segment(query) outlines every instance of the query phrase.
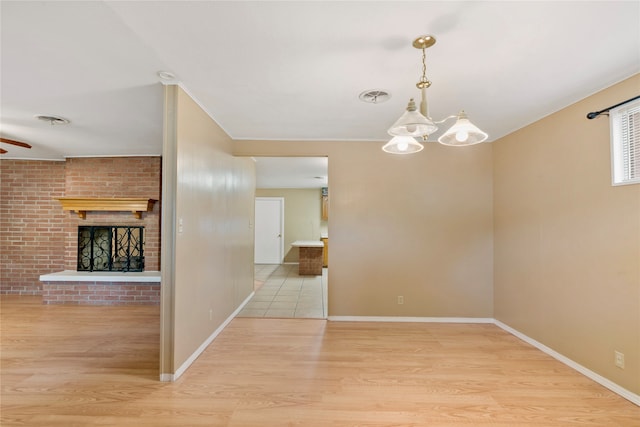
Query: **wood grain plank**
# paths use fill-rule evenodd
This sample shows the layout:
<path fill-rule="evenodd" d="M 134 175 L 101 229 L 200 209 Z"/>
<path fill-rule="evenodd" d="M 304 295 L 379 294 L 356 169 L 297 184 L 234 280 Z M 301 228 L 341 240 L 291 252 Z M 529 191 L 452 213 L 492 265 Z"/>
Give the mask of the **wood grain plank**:
<path fill-rule="evenodd" d="M 144 427 L 195 426 L 267 427 L 284 426 L 441 426 L 564 427 L 569 426 L 640 427 L 640 408 L 493 325 L 402 323 L 329 322 L 322 320 L 236 318 L 175 384 L 158 382 L 159 310 L 156 306 L 112 307 L 42 305 L 39 297 L 1 296 L 0 319 L 1 426 L 140 426 Z"/>

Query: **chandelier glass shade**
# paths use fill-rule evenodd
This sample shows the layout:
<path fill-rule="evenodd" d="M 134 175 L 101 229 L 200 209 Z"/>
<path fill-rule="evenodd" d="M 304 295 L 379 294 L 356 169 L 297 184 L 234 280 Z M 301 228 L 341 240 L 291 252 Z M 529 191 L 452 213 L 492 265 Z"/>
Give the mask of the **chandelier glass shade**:
<path fill-rule="evenodd" d="M 382 147 L 383 151 L 392 154 L 409 154 L 416 153 L 422 150 L 425 147 L 414 138 L 410 136 L 394 136 L 389 142 Z"/>
<path fill-rule="evenodd" d="M 412 97 L 410 100 L 406 110 L 398 120 L 389 128 L 388 133 L 393 136 L 403 136 L 420 137 L 431 134 L 437 130 L 437 126 L 433 122 L 418 111 L 414 100 Z"/>
<path fill-rule="evenodd" d="M 454 146 L 465 146 L 472 145 L 483 142 L 488 138 L 487 134 L 478 128 L 469 121 L 465 112 L 461 111 L 458 116 L 458 119 L 454 125 L 446 131 L 443 135 L 438 138 L 438 142 L 445 145 Z"/>
<path fill-rule="evenodd" d="M 422 76 L 416 86 L 421 92 L 420 112 L 417 108 L 413 97 L 409 102 L 406 110 L 398 120 L 387 130 L 393 138 L 381 148 L 386 152 L 394 154 L 409 154 L 421 151 L 424 147 L 416 138 L 420 139 L 426 143 L 429 136 L 438 130 L 438 125 L 452 118 L 457 118 L 456 123 L 438 138 L 438 142 L 444 145 L 455 146 L 466 146 L 484 142 L 489 136 L 470 122 L 465 112 L 461 111 L 457 116 L 453 115 L 439 121 L 434 121 L 429 115 L 427 107 L 426 90 L 432 84 L 426 77 L 426 49 L 436 43 L 435 37 L 426 35 L 418 37 L 413 43 L 414 47 L 422 50 Z"/>

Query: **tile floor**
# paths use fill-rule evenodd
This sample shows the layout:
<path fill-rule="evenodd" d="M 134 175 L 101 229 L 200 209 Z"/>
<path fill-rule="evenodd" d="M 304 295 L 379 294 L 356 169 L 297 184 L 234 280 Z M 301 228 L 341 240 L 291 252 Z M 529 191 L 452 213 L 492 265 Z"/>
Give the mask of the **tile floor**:
<path fill-rule="evenodd" d="M 255 294 L 238 315 L 238 317 L 292 318 L 326 318 L 326 299 L 327 269 L 324 267 L 322 276 L 298 276 L 298 264 L 283 264 L 281 265 L 255 265 L 255 277 L 256 287 Z"/>

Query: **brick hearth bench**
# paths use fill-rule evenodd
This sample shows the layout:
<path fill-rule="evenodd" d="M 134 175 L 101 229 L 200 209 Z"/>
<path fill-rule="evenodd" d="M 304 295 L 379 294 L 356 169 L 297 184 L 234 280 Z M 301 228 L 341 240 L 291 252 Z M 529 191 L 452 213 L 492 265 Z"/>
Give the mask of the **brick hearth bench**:
<path fill-rule="evenodd" d="M 49 274 L 41 275 L 43 304 L 109 305 L 159 305 L 160 299 L 160 286 L 161 276 L 159 271 L 135 272 L 80 272 L 68 270 Z"/>

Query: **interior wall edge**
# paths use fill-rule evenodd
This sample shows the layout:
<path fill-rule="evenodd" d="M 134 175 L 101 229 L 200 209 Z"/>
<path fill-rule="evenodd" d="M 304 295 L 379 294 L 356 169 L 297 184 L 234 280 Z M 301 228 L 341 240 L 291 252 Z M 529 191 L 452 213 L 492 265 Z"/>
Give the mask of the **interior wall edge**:
<path fill-rule="evenodd" d="M 173 381 L 174 363 L 174 341 L 175 319 L 174 289 L 175 285 L 175 233 L 176 211 L 177 163 L 177 87 L 173 85 L 165 85 L 164 90 L 162 178 L 161 235 L 161 273 L 160 320 L 160 381 Z"/>
<path fill-rule="evenodd" d="M 195 361 L 236 316 L 250 300 L 254 296 L 255 292 L 252 292 L 240 305 L 228 318 L 224 320 L 220 326 L 207 338 L 171 376 L 171 381 L 176 381 Z"/>

